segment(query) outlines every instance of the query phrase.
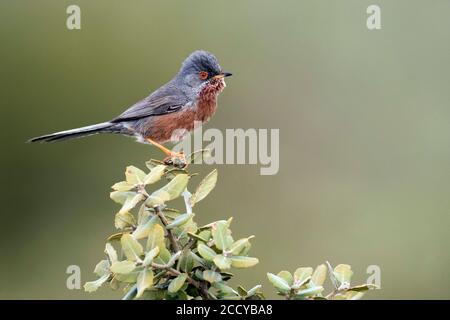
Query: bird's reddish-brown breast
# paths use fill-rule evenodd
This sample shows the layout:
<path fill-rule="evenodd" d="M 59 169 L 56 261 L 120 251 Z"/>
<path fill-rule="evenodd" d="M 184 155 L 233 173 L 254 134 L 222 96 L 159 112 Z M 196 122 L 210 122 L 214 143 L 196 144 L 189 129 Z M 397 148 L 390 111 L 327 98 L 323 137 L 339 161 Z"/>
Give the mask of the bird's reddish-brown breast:
<path fill-rule="evenodd" d="M 196 105 L 197 106 L 187 107 L 177 112 L 152 118 L 146 137 L 160 143 L 171 141 L 175 142 L 183 138 L 183 132 L 186 133 L 192 131 L 196 122 L 201 123 L 208 121 L 215 113 L 217 106 L 217 96 L 225 88 L 225 82 L 221 79 L 212 79 L 208 85 L 203 88 L 199 95 Z"/>

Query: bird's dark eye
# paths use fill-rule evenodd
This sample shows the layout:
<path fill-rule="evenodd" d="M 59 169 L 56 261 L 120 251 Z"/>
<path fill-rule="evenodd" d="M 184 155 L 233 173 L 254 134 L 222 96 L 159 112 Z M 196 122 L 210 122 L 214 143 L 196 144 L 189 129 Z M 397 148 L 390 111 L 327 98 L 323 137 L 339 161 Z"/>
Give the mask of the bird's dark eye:
<path fill-rule="evenodd" d="M 200 71 L 202 72 L 199 72 L 199 78 L 202 80 L 206 80 L 209 76 L 208 72 L 204 71 Z"/>

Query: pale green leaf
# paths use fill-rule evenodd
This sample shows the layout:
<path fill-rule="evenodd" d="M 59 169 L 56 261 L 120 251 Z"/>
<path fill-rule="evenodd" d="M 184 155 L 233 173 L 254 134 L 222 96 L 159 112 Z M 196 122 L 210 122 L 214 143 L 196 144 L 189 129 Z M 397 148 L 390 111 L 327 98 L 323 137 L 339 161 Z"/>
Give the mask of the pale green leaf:
<path fill-rule="evenodd" d="M 295 286 L 299 287 L 306 282 L 306 280 L 310 278 L 311 277 L 313 272 L 313 268 L 309 267 L 300 267 L 299 269 L 298 267 L 294 273 L 294 282 Z"/>
<path fill-rule="evenodd" d="M 164 171 L 166 167 L 165 165 L 157 165 L 157 166 L 151 169 L 150 173 L 148 173 L 145 177 L 143 182 L 145 185 L 152 184 L 160 180 L 164 173 Z"/>
<path fill-rule="evenodd" d="M 315 269 L 308 284 L 308 286 L 309 288 L 321 286 L 323 285 L 326 279 L 327 273 L 327 267 L 323 264 L 321 264 Z"/>
<path fill-rule="evenodd" d="M 170 182 L 160 189 L 152 193 L 151 197 L 158 198 L 164 201 L 172 200 L 180 196 L 183 191 L 185 190 L 189 180 L 189 176 L 186 174 L 179 174 L 170 181 Z"/>
<path fill-rule="evenodd" d="M 251 236 L 251 237 L 241 239 L 234 242 L 227 251 L 231 252 L 234 255 L 239 255 L 249 244 L 249 240 L 253 238 L 255 236 Z"/>
<path fill-rule="evenodd" d="M 133 227 L 135 224 L 135 219 L 133 215 L 131 213 L 127 212 L 118 212 L 115 216 L 114 223 L 116 228 L 121 230 L 129 227 Z"/>
<path fill-rule="evenodd" d="M 232 239 L 229 235 L 228 222 L 223 221 L 219 221 L 213 225 L 212 230 L 212 236 L 214 240 L 215 246 L 220 250 L 226 250 L 233 244 Z"/>
<path fill-rule="evenodd" d="M 164 237 L 164 230 L 162 226 L 158 224 L 153 224 L 150 228 L 148 237 L 147 242 L 147 250 L 154 249 L 152 248 L 159 247 L 160 251 L 164 248 L 165 248 Z"/>
<path fill-rule="evenodd" d="M 139 276 L 140 271 L 136 270 L 130 271 L 132 272 L 122 274 L 120 273 L 116 273 L 114 277 L 117 280 L 121 282 L 130 283 L 135 284 L 137 280 L 138 274 Z"/>
<path fill-rule="evenodd" d="M 157 223 L 158 217 L 156 216 L 152 216 L 152 217 L 148 219 L 139 225 L 138 225 L 136 229 L 133 233 L 133 237 L 136 239 L 140 239 L 148 237 L 152 229 L 152 226 Z"/>
<path fill-rule="evenodd" d="M 378 289 L 378 286 L 373 284 L 363 284 L 365 285 L 354 286 L 348 289 L 348 291 L 353 291 L 362 292 L 375 289 Z"/>
<path fill-rule="evenodd" d="M 143 248 L 141 244 L 129 234 L 124 234 L 121 239 L 122 250 L 127 258 L 129 260 L 133 261 L 140 260 L 140 256 L 142 256 L 144 252 L 143 253 Z"/>
<path fill-rule="evenodd" d="M 128 191 L 134 188 L 136 186 L 125 181 L 122 181 L 117 183 L 112 186 L 112 189 L 118 191 Z"/>
<path fill-rule="evenodd" d="M 144 199 L 144 195 L 137 193 L 127 198 L 123 204 L 121 209 L 120 209 L 119 213 L 124 213 L 129 211 L 135 207 L 138 203 Z"/>
<path fill-rule="evenodd" d="M 197 247 L 199 253 L 205 260 L 209 261 L 213 261 L 213 260 L 216 256 L 217 255 L 215 251 L 210 248 L 206 245 L 202 243 L 199 243 Z"/>
<path fill-rule="evenodd" d="M 189 249 L 184 249 L 178 263 L 178 267 L 183 271 L 186 272 L 190 272 L 192 269 L 194 265 L 194 259 Z"/>
<path fill-rule="evenodd" d="M 288 271 L 287 271 L 283 270 L 285 271 L 281 271 L 276 275 L 282 278 L 287 282 L 289 286 L 292 286 L 293 284 L 293 278 L 292 274 Z"/>
<path fill-rule="evenodd" d="M 249 297 L 253 296 L 254 295 L 259 292 L 262 287 L 261 285 L 256 285 L 256 286 L 248 290 L 247 295 Z"/>
<path fill-rule="evenodd" d="M 136 298 L 140 298 L 145 290 L 153 285 L 153 281 L 154 275 L 152 270 L 147 268 L 144 268 L 138 275 L 136 284 L 137 286 L 137 291 Z"/>
<path fill-rule="evenodd" d="M 217 180 L 217 170 L 215 169 L 205 177 L 200 183 L 196 190 L 192 195 L 190 199 L 190 203 L 192 207 L 197 203 L 204 199 L 214 188 L 216 184 Z"/>
<path fill-rule="evenodd" d="M 125 171 L 126 181 L 130 184 L 134 185 L 143 183 L 144 179 L 146 175 L 145 172 L 138 168 L 133 166 L 128 166 Z"/>
<path fill-rule="evenodd" d="M 105 274 L 109 274 L 110 263 L 109 260 L 101 260 L 96 266 L 94 270 L 94 273 L 101 277 L 105 275 Z"/>
<path fill-rule="evenodd" d="M 146 253 L 143 263 L 144 266 L 148 266 L 152 263 L 154 258 L 159 254 L 159 247 L 157 246 L 155 247 Z"/>
<path fill-rule="evenodd" d="M 259 261 L 258 259 L 253 257 L 239 256 L 234 256 L 230 258 L 231 260 L 231 265 L 236 268 L 247 268 L 252 267 L 258 263 Z"/>
<path fill-rule="evenodd" d="M 188 220 L 192 218 L 194 215 L 194 213 L 187 213 L 180 215 L 176 218 L 170 223 L 165 227 L 168 229 L 172 229 L 176 227 L 178 227 L 188 222 Z"/>
<path fill-rule="evenodd" d="M 230 269 L 231 265 L 231 261 L 229 258 L 225 257 L 222 255 L 216 255 L 213 260 L 214 263 L 219 269 L 224 270 Z"/>
<path fill-rule="evenodd" d="M 282 278 L 276 275 L 271 273 L 267 273 L 267 276 L 269 280 L 274 286 L 276 288 L 281 292 L 284 293 L 288 292 L 291 289 L 288 283 Z"/>
<path fill-rule="evenodd" d="M 351 270 L 351 266 L 346 264 L 340 264 L 335 267 L 333 272 L 334 276 L 338 282 L 339 284 L 339 289 L 346 289 L 350 287 L 350 281 L 353 274 L 353 271 Z"/>
<path fill-rule="evenodd" d="M 308 297 L 315 296 L 321 293 L 324 289 L 322 286 L 314 286 L 316 287 L 312 287 L 302 290 L 301 290 L 296 293 L 296 297 L 299 298 L 303 298 Z"/>
<path fill-rule="evenodd" d="M 184 284 L 187 278 L 187 274 L 183 273 L 179 275 L 176 278 L 171 281 L 169 285 L 168 290 L 171 293 L 175 293 L 181 289 L 181 288 Z"/>
<path fill-rule="evenodd" d="M 115 202 L 119 204 L 124 204 L 126 200 L 127 199 L 137 194 L 136 192 L 130 191 L 114 191 L 110 193 L 110 198 Z"/>
<path fill-rule="evenodd" d="M 134 261 L 125 260 L 123 261 L 118 261 L 113 263 L 110 268 L 111 272 L 119 274 L 127 274 L 131 272 L 135 269 L 136 265 Z"/>
<path fill-rule="evenodd" d="M 213 283 L 222 281 L 222 278 L 220 274 L 214 271 L 210 270 L 206 270 L 204 271 L 203 272 L 203 279 L 207 281 L 212 284 Z"/>
<path fill-rule="evenodd" d="M 117 261 L 118 259 L 117 253 L 113 246 L 109 243 L 106 243 L 105 249 L 105 253 L 106 253 L 111 263 L 113 263 Z"/>
<path fill-rule="evenodd" d="M 213 282 L 213 287 L 225 294 L 230 295 L 238 295 L 238 292 L 231 287 L 227 285 L 223 282 L 215 282 L 214 284 Z"/>
<path fill-rule="evenodd" d="M 84 288 L 86 292 L 93 292 L 95 291 L 108 280 L 109 276 L 109 274 L 106 274 L 94 281 L 84 283 Z"/>
<path fill-rule="evenodd" d="M 170 260 L 172 257 L 170 252 L 164 245 L 163 247 L 159 247 L 160 249 L 160 251 L 157 257 L 154 259 L 156 263 L 163 264 L 168 264 Z"/>

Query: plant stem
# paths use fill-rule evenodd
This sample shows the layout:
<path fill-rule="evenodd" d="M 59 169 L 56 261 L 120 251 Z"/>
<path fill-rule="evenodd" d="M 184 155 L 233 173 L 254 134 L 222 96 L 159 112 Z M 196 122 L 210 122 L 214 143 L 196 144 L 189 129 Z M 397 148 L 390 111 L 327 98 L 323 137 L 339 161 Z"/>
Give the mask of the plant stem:
<path fill-rule="evenodd" d="M 206 287 L 202 282 L 198 281 L 195 280 L 188 276 L 187 276 L 186 280 L 192 285 L 198 289 L 204 299 L 215 299 L 208 291 Z M 159 269 L 163 269 L 167 271 L 167 273 L 168 273 L 174 276 L 178 276 L 183 273 L 179 271 L 171 267 L 171 266 L 152 263 L 152 267 Z"/>
<path fill-rule="evenodd" d="M 171 245 L 174 251 L 177 252 L 181 251 L 181 248 L 173 234 L 171 230 L 166 228 L 164 229 L 166 229 L 168 236 L 169 239 L 171 243 Z M 166 218 L 162 212 L 159 206 L 155 206 L 154 208 L 155 212 L 160 219 L 162 223 L 164 226 L 165 227 L 168 225 L 168 222 Z"/>

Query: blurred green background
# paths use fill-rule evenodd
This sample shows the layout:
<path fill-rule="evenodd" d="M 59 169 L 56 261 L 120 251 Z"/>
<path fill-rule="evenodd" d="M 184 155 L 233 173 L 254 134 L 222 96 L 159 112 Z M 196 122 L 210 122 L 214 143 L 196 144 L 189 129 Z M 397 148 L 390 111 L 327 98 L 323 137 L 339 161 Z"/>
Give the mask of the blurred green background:
<path fill-rule="evenodd" d="M 28 137 L 108 120 L 170 79 L 178 70 L 182 60 L 193 50 L 204 48 L 216 54 L 224 68 L 235 73 L 221 97 L 219 110 L 206 128 L 280 128 L 280 172 L 274 176 L 260 176 L 258 165 L 219 165 L 219 182 L 214 192 L 196 209 L 199 224 L 234 216 L 233 230 L 236 237 L 256 234 L 252 254 L 261 260 L 255 269 L 239 271 L 241 281 L 248 286 L 262 282 L 267 293 L 273 292 L 264 273 L 324 262 L 352 264 L 356 282 L 366 281 L 368 265 L 380 265 L 382 290 L 368 294 L 368 298 L 450 299 L 450 217 L 450 87 L 450 1 L 376 1 L 382 10 L 382 30 L 370 32 L 366 27 L 366 9 L 373 1 L 136 1 L 100 0 L 46 1 L 0 0 L 0 102 L 2 114 L 0 171 L 1 179 L 1 275 L 0 298 L 77 299 L 120 298 L 122 293 L 103 288 L 94 295 L 66 288 L 66 267 L 73 264 L 81 266 L 83 282 L 94 279 L 93 268 L 102 255 L 105 238 L 114 231 L 113 218 L 118 206 L 109 200 L 109 186 L 122 179 L 126 164 L 141 166 L 149 157 L 162 157 L 158 150 L 121 137 L 104 135 L 57 144 L 24 144 Z M 66 7 L 72 3 L 81 6 L 82 30 L 66 30 Z M 212 170 L 211 166 L 194 167 L 203 174 Z"/>

